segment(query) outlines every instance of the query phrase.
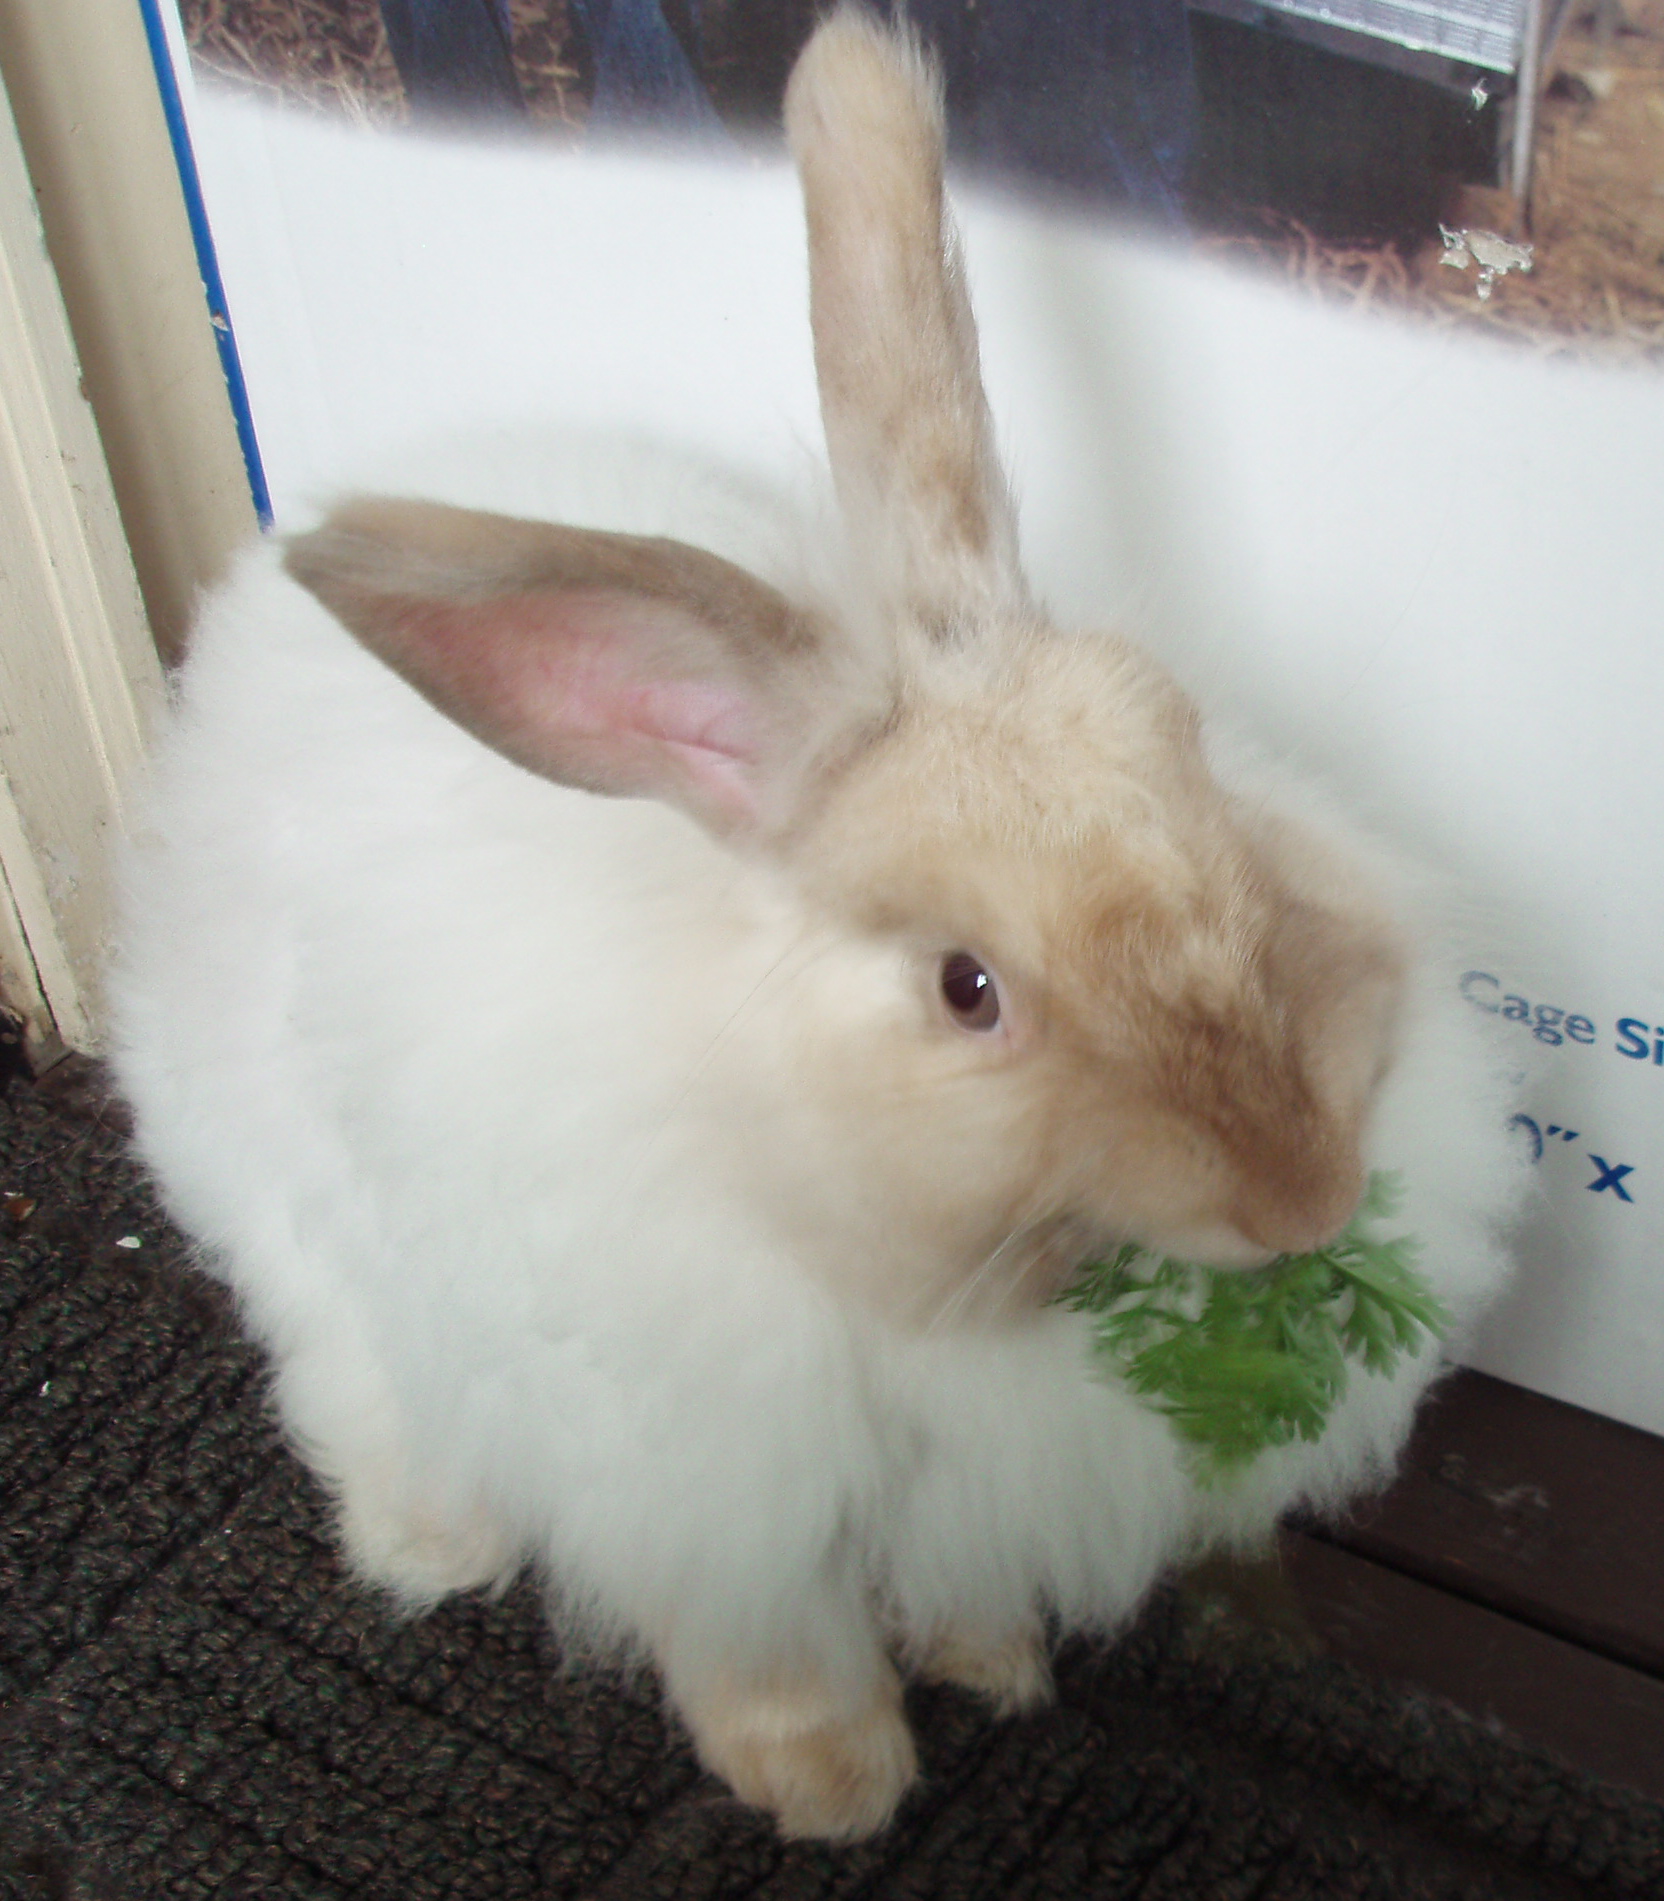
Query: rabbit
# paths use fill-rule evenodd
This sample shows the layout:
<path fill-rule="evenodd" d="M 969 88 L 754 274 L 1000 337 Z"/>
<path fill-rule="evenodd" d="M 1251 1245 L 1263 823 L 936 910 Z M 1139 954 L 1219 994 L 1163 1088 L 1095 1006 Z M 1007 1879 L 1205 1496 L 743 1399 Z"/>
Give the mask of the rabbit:
<path fill-rule="evenodd" d="M 1463 1329 L 1502 1279 L 1515 1178 L 1496 1063 L 1441 960 L 1437 885 L 1203 716 L 1163 666 L 1111 631 L 1054 627 L 1023 574 L 944 191 L 940 86 L 914 38 L 848 6 L 822 23 L 791 76 L 785 119 L 807 206 L 812 334 L 835 504 L 825 509 L 639 444 L 555 444 L 517 473 L 501 456 L 436 480 L 438 498 L 351 494 L 287 542 L 253 548 L 199 618 L 128 860 L 110 985 L 113 1063 L 146 1163 L 267 1355 L 286 1433 L 329 1493 L 352 1569 L 414 1612 L 537 1566 L 574 1657 L 650 1659 L 705 1765 L 788 1835 L 847 1841 L 883 1828 L 917 1773 L 903 1674 L 965 1684 L 1006 1714 L 1045 1702 L 1057 1635 L 1118 1629 L 1165 1571 L 1214 1547 L 1253 1544 L 1295 1503 L 1328 1510 L 1387 1474 L 1436 1356 L 1355 1377 L 1322 1439 L 1268 1450 L 1230 1484 L 1204 1483 L 1171 1426 L 1095 1355 L 1089 1318 L 1054 1301 L 1082 1262 L 1129 1238 L 1228 1270 L 1320 1244 L 1347 1223 L 1372 1167 L 1401 1170 L 1425 1271 Z"/>

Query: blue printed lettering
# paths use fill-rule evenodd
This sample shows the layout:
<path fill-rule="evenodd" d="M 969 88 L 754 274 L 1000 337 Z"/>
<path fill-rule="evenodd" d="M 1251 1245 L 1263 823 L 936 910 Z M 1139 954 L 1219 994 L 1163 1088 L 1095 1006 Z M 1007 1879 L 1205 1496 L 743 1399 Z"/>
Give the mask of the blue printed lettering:
<path fill-rule="evenodd" d="M 1459 989 L 1465 999 L 1479 1008 L 1493 1014 L 1498 1013 L 1499 1005 L 1476 994 L 1479 989 L 1487 987 L 1492 991 L 1500 990 L 1500 982 L 1493 974 L 1481 971 L 1469 971 L 1460 980 Z"/>
<path fill-rule="evenodd" d="M 1597 1179 L 1588 1185 L 1590 1191 L 1598 1193 L 1610 1188 L 1624 1202 L 1633 1204 L 1633 1197 L 1623 1185 L 1624 1179 L 1634 1173 L 1633 1165 L 1613 1165 L 1597 1154 L 1590 1152 L 1589 1158 L 1601 1172 Z"/>
<path fill-rule="evenodd" d="M 1464 1000 L 1491 1015 L 1503 1017 L 1528 1029 L 1535 1040 L 1550 1047 L 1573 1043 L 1587 1047 L 1597 1045 L 1600 1033 L 1595 1019 L 1581 1012 L 1569 1012 L 1560 1006 L 1534 1003 L 1522 994 L 1503 990 L 1502 980 L 1490 971 L 1475 969 L 1463 973 L 1457 985 Z M 1664 1023 L 1656 1025 L 1639 1017 L 1627 1016 L 1616 1019 L 1614 1053 L 1664 1070 Z"/>
<path fill-rule="evenodd" d="M 1617 1022 L 1618 1041 L 1615 1046 L 1618 1054 L 1637 1060 L 1645 1060 L 1649 1054 L 1648 1036 L 1651 1026 L 1639 1019 L 1624 1017 Z"/>
<path fill-rule="evenodd" d="M 1540 1162 L 1544 1151 L 1544 1139 L 1543 1132 L 1533 1117 L 1523 1113 L 1517 1113 L 1508 1120 L 1507 1128 L 1521 1130 L 1531 1148 L 1531 1158 L 1533 1162 Z"/>

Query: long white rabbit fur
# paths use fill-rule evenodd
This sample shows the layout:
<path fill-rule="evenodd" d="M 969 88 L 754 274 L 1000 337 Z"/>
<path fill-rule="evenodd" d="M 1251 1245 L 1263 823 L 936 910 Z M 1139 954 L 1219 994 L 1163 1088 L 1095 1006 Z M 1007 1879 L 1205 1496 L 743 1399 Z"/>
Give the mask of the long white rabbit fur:
<path fill-rule="evenodd" d="M 1023 581 L 942 196 L 939 98 L 914 45 L 848 9 L 824 24 L 793 79 L 787 121 L 808 196 L 815 343 L 839 510 L 802 511 L 653 449 L 589 441 L 453 461 L 418 503 L 351 500 L 298 542 L 252 550 L 202 616 L 158 753 L 111 976 L 117 1066 L 149 1165 L 270 1356 L 286 1430 L 333 1496 L 352 1564 L 412 1607 L 540 1565 L 573 1645 L 651 1655 L 706 1762 L 793 1832 L 847 1837 L 882 1825 L 914 1773 L 896 1665 L 968 1682 L 1008 1710 L 1045 1696 L 1047 1633 L 1122 1624 L 1162 1571 L 1212 1545 L 1256 1540 L 1297 1500 L 1328 1509 L 1387 1474 L 1435 1356 L 1355 1378 L 1322 1441 L 1266 1452 L 1234 1483 L 1199 1486 L 1170 1427 L 1094 1360 L 1086 1319 L 1046 1302 L 1083 1255 L 1127 1234 L 1232 1266 L 1319 1241 L 1347 1219 L 1369 1167 L 1400 1171 L 1423 1269 L 1465 1329 L 1506 1271 L 1498 1225 L 1516 1190 L 1493 1061 L 1440 956 L 1431 888 L 1286 776 L 1235 758 L 1158 666 L 1111 634 L 1050 628 Z M 458 508 L 563 519 L 550 530 Z"/>

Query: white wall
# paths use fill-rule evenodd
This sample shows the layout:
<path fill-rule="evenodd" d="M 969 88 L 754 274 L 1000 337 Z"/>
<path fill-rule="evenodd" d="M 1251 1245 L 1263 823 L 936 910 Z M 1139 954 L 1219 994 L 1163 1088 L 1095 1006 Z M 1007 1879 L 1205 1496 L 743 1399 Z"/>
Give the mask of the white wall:
<path fill-rule="evenodd" d="M 1544 1059 L 1531 1106 L 1546 1139 L 1523 1280 L 1479 1345 L 1480 1365 L 1659 1431 L 1664 1424 L 1664 1098 L 1652 1027 L 1664 1025 L 1664 626 L 1664 379 L 1561 366 L 1520 350 L 1322 309 L 1199 260 L 973 203 L 964 218 L 992 398 L 1023 496 L 1030 568 L 1059 612 L 1100 621 L 1127 613 L 1189 682 L 1242 708 L 1265 738 L 1317 765 L 1395 832 L 1445 860 L 1473 893 L 1478 1002 L 1516 995 L 1587 1019 L 1591 1041 L 1544 1045 L 1519 1025 L 1520 1054 Z M 819 437 L 804 301 L 804 250 L 792 180 L 774 164 L 571 154 L 520 145 L 417 144 L 206 96 L 194 104 L 198 153 L 278 513 L 391 443 L 449 428 L 556 418 L 649 427 L 761 465 L 789 466 Z"/>

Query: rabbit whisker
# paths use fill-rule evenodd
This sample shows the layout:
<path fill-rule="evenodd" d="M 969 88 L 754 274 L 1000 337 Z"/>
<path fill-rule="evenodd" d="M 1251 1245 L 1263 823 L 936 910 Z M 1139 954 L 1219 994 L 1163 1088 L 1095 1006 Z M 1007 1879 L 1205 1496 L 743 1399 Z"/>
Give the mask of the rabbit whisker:
<path fill-rule="evenodd" d="M 988 1253 L 977 1267 L 940 1305 L 925 1328 L 926 1333 L 932 1335 L 943 1331 L 959 1317 L 977 1293 L 993 1275 L 1012 1247 L 1028 1230 L 1020 1225 L 1010 1230 L 998 1245 Z"/>

